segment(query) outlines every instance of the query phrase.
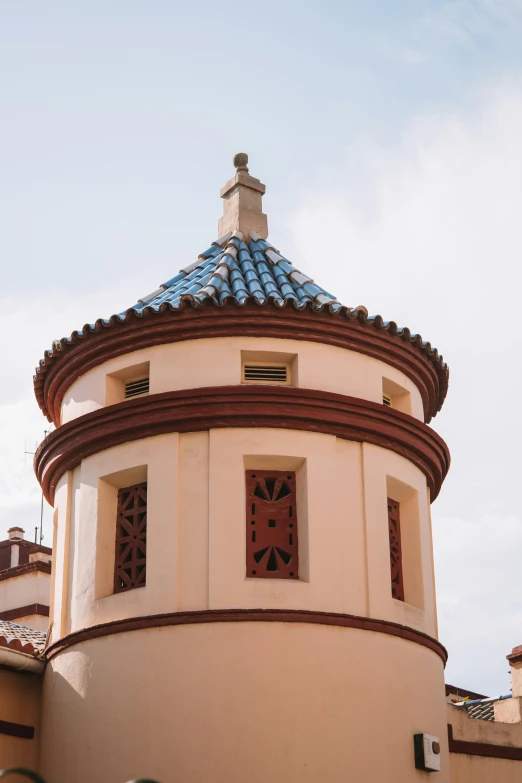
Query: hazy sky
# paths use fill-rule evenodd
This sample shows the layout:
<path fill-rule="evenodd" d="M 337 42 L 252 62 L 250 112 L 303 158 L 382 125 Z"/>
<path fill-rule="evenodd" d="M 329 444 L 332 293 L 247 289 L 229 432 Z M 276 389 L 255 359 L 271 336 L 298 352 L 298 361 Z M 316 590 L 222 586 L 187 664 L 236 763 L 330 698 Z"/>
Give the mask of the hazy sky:
<path fill-rule="evenodd" d="M 232 174 L 231 156 L 239 150 L 250 153 L 250 172 L 268 185 L 264 203 L 272 240 L 293 262 L 349 306 L 360 305 L 421 333 L 442 351 L 451 368 L 449 398 L 433 425 L 451 446 L 453 464 L 440 497 L 433 507 L 440 636 L 450 653 L 446 681 L 493 695 L 510 691 L 506 654 L 522 641 L 522 514 L 520 506 L 521 367 L 522 329 L 519 322 L 522 182 L 522 0 L 474 0 L 449 2 L 420 0 L 349 0 L 181 3 L 174 0 L 0 1 L 0 327 L 3 338 L 2 382 L 0 386 L 0 535 L 14 522 L 31 531 L 38 522 L 40 496 L 29 456 L 46 425 L 32 397 L 32 370 L 54 338 L 129 306 L 190 262 L 216 237 L 221 207 L 218 190 Z M 46 543 L 50 544 L 50 512 L 46 507 Z"/>

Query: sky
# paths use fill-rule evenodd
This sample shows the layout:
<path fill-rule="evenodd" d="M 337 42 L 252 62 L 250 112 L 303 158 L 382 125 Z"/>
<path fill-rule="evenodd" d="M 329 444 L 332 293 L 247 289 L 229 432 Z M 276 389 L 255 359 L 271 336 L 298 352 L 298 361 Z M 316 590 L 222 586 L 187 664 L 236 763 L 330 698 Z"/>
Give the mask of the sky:
<path fill-rule="evenodd" d="M 159 0 L 19 1 L 0 3 L 0 332 L 4 338 L 0 388 L 0 537 L 12 524 L 22 524 L 29 537 L 40 519 L 40 494 L 29 455 L 47 427 L 31 391 L 33 369 L 53 340 L 127 307 L 192 261 L 216 238 L 221 206 L 218 190 L 233 173 L 232 154 L 247 151 L 251 173 L 268 185 L 264 203 L 272 242 L 299 268 L 349 306 L 361 305 L 420 334 L 438 348 L 451 368 L 448 399 L 433 425 L 451 447 L 452 467 L 438 500 L 432 505 L 440 638 L 449 650 L 446 681 L 493 696 L 510 691 L 506 654 L 522 642 L 522 513 L 520 505 L 521 363 L 522 336 L 519 322 L 522 177 L 522 0 L 365 0 L 267 0 L 263 3 Z M 45 543 L 51 544 L 50 508 L 44 507 Z"/>

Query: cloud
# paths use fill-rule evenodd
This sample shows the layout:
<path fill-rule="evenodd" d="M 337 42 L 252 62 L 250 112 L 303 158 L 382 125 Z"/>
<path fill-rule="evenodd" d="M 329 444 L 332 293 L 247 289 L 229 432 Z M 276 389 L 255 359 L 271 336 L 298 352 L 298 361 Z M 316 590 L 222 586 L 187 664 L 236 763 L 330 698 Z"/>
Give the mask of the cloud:
<path fill-rule="evenodd" d="M 472 111 L 420 116 L 410 122 L 399 141 L 386 147 L 366 138 L 347 146 L 345 158 L 334 167 L 312 173 L 315 180 L 288 224 L 297 264 L 349 305 L 364 304 L 372 311 L 421 333 L 442 351 L 451 367 L 449 398 L 434 424 L 451 447 L 453 463 L 443 491 L 433 508 L 437 579 L 441 612 L 440 636 L 451 652 L 448 674 L 455 683 L 492 692 L 507 691 L 505 654 L 522 641 L 521 620 L 522 572 L 519 567 L 522 521 L 519 486 L 522 368 L 522 334 L 520 314 L 522 223 L 520 216 L 522 198 L 522 85 L 505 83 L 476 95 Z"/>
<path fill-rule="evenodd" d="M 54 295 L 47 295 L 44 303 L 38 296 L 24 295 L 23 306 L 11 299 L 0 300 L 0 333 L 9 336 L 2 346 L 3 382 L 0 388 L 0 431 L 2 435 L 2 447 L 0 451 L 0 539 L 4 537 L 5 531 L 15 523 L 24 527 L 28 537 L 34 536 L 34 527 L 39 525 L 41 496 L 40 489 L 33 472 L 31 454 L 44 436 L 44 432 L 50 425 L 40 412 L 34 397 L 32 380 L 33 370 L 54 338 L 70 334 L 72 330 L 95 320 L 100 314 L 107 315 L 114 311 L 114 291 L 93 290 L 74 296 L 62 296 L 58 290 Z M 45 542 L 49 544 L 52 537 L 50 507 L 44 503 Z M 117 294 L 124 301 L 135 302 L 136 293 L 131 286 L 120 285 Z"/>

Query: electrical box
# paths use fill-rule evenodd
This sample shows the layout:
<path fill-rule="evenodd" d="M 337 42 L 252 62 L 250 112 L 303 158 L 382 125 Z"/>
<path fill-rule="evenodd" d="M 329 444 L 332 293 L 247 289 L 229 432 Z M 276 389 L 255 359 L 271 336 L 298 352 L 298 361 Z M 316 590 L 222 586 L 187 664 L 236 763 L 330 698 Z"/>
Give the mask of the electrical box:
<path fill-rule="evenodd" d="M 433 735 L 427 734 L 414 734 L 415 768 L 430 772 L 440 771 L 441 766 L 440 745 L 439 738 Z"/>

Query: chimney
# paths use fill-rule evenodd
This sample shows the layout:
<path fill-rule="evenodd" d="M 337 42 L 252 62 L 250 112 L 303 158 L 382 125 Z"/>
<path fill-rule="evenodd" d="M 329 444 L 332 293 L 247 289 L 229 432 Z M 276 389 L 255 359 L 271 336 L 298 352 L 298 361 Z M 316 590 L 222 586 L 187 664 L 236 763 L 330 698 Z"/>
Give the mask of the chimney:
<path fill-rule="evenodd" d="M 8 529 L 8 539 L 14 541 L 23 540 L 25 531 L 19 527 L 12 527 Z"/>
<path fill-rule="evenodd" d="M 223 216 L 220 220 L 218 230 L 219 236 L 238 230 L 243 232 L 246 242 L 250 231 L 256 232 L 262 239 L 266 239 L 268 235 L 267 217 L 262 211 L 262 196 L 267 188 L 259 180 L 250 176 L 247 165 L 249 156 L 245 153 L 239 153 L 234 156 L 233 162 L 236 169 L 236 175 L 227 182 L 219 193 L 224 200 L 224 211 Z"/>
<path fill-rule="evenodd" d="M 514 650 L 506 657 L 510 664 L 512 684 L 512 698 L 499 701 L 494 703 L 494 713 L 496 721 L 507 723 L 522 723 L 522 644 L 512 649 Z"/>

